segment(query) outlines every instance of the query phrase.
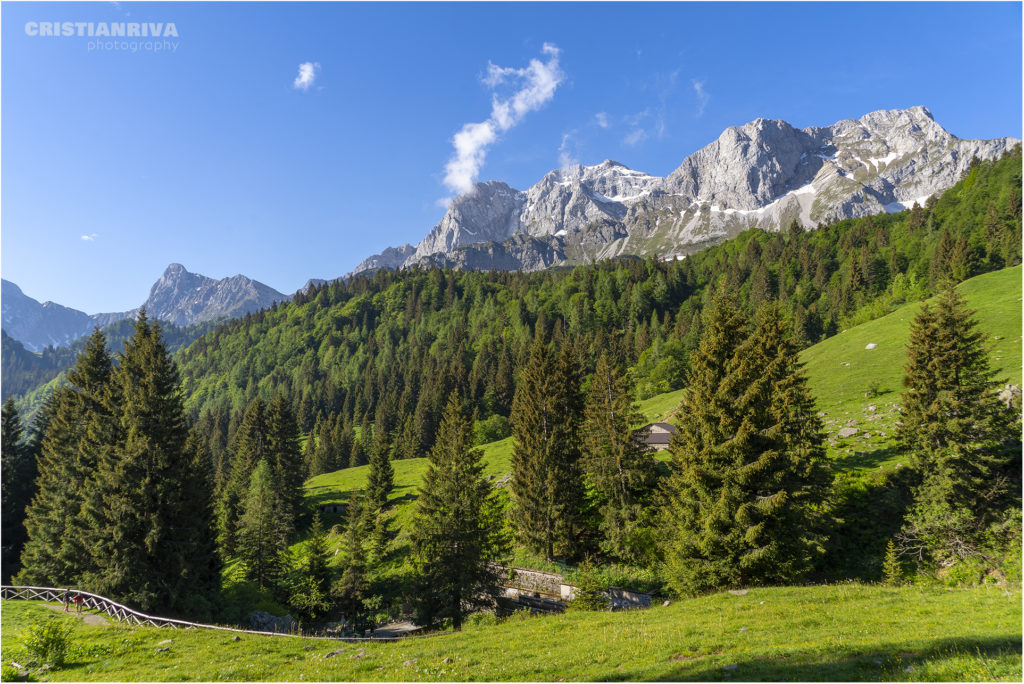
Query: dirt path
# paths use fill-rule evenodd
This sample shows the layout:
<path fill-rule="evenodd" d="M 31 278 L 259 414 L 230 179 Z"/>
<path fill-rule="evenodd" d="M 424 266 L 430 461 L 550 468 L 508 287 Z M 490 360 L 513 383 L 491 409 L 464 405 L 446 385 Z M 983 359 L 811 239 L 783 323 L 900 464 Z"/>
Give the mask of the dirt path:
<path fill-rule="evenodd" d="M 75 613 L 72 607 L 67 614 L 81 618 L 85 624 L 96 626 L 107 626 L 110 624 L 109 620 L 102 616 L 94 613 L 84 611 L 80 613 Z M 62 604 L 44 604 L 46 607 L 63 612 L 64 608 Z"/>

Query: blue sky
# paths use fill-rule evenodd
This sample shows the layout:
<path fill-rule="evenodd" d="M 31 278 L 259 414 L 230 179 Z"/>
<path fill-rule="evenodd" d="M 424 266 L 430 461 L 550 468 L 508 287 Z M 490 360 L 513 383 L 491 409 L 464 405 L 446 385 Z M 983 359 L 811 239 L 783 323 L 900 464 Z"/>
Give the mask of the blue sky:
<path fill-rule="evenodd" d="M 925 105 L 948 131 L 963 138 L 1021 137 L 1021 3 L 496 4 L 128 3 L 5 3 L 2 8 L 2 210 L 2 274 L 38 300 L 51 300 L 92 313 L 137 307 L 168 263 L 180 262 L 190 270 L 218 278 L 242 273 L 289 293 L 312 277 L 337 277 L 383 247 L 420 240 L 444 213 L 441 203 L 465 178 L 498 179 L 523 190 L 566 159 L 590 165 L 611 158 L 651 174 L 664 175 L 727 128 L 761 116 L 784 119 L 797 126 L 825 125 L 876 110 Z M 28 22 L 173 22 L 177 33 L 160 52 L 99 49 L 96 37 L 27 35 Z M 470 144 L 459 174 L 447 175 L 454 137 L 467 124 L 490 123 L 487 145 Z M 510 107 L 495 119 L 491 97 Z"/>

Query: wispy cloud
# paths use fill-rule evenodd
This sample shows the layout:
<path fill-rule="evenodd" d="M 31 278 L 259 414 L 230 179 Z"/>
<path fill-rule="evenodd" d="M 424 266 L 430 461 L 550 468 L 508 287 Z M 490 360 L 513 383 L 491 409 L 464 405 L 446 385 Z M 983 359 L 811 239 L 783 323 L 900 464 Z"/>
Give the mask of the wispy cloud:
<path fill-rule="evenodd" d="M 610 123 L 606 112 L 600 112 L 595 115 L 595 122 L 601 129 L 606 129 L 610 127 Z"/>
<path fill-rule="evenodd" d="M 316 76 L 320 69 L 320 64 L 317 62 L 307 62 L 299 65 L 297 77 L 293 80 L 293 87 L 298 90 L 307 91 L 314 83 Z"/>
<path fill-rule="evenodd" d="M 99 234 L 95 233 L 91 233 L 91 234 L 81 236 L 81 240 L 90 242 L 95 241 Z"/>
<path fill-rule="evenodd" d="M 575 129 L 563 134 L 559 149 L 559 162 L 560 168 L 564 169 L 579 162 L 571 150 L 571 142 L 573 138 L 577 133 Z"/>
<path fill-rule="evenodd" d="M 704 81 L 701 81 L 694 79 L 692 83 L 698 102 L 698 108 L 697 115 L 698 117 L 702 116 L 709 101 L 711 96 L 704 90 Z"/>
<path fill-rule="evenodd" d="M 623 143 L 628 146 L 633 147 L 638 145 L 644 141 L 649 137 L 647 132 L 642 127 L 634 130 L 623 139 Z"/>
<path fill-rule="evenodd" d="M 517 125 L 529 112 L 537 110 L 552 99 L 557 88 L 566 78 L 559 65 L 560 50 L 554 44 L 544 43 L 541 53 L 548 58 L 544 62 L 533 58 L 526 68 L 503 67 L 489 63 L 483 83 L 493 90 L 507 84 L 516 89 L 505 99 L 497 93 L 493 93 L 490 117 L 486 121 L 465 124 L 452 140 L 455 152 L 446 164 L 444 183 L 451 190 L 457 193 L 465 193 L 471 191 L 486 157 L 487 148 L 496 141 L 499 135 Z"/>
<path fill-rule="evenodd" d="M 623 144 L 634 147 L 651 137 L 646 128 L 644 122 L 649 120 L 652 115 L 650 106 L 641 111 L 631 114 L 623 115 L 622 120 L 628 128 L 632 129 L 622 140 Z"/>

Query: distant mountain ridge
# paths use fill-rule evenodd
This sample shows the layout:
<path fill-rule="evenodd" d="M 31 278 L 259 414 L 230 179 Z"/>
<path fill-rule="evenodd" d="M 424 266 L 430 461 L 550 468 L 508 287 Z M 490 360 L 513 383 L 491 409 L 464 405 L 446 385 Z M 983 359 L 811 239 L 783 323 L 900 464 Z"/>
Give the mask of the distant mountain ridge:
<path fill-rule="evenodd" d="M 594 166 L 572 166 L 550 172 L 528 190 L 519 191 L 500 181 L 477 182 L 472 192 L 454 198 L 447 212 L 418 245 L 390 248 L 363 261 L 350 275 L 375 269 L 433 265 L 462 268 L 532 270 L 628 254 L 680 258 L 753 227 L 778 229 L 797 219 L 808 228 L 830 221 L 906 209 L 952 186 L 970 166 L 972 158 L 995 159 L 1020 141 L 1013 138 L 962 141 L 943 129 L 924 106 L 901 110 L 881 110 L 826 126 L 797 129 L 783 120 L 760 119 L 726 129 L 717 140 L 685 158 L 677 169 L 665 177 L 652 176 L 610 160 Z"/>
<path fill-rule="evenodd" d="M 38 352 L 48 346 L 64 346 L 90 333 L 95 326 L 104 327 L 121 320 L 135 317 L 142 307 L 151 318 L 183 326 L 224 318 L 236 317 L 270 307 L 276 302 L 288 301 L 291 295 L 285 295 L 264 284 L 241 275 L 237 275 L 219 280 L 190 272 L 182 264 L 170 264 L 151 289 L 148 298 L 142 306 L 125 312 L 89 314 L 50 302 L 41 303 L 24 294 L 18 286 L 7 280 L 2 280 L 2 327 L 8 336 L 22 343 L 26 349 Z"/>

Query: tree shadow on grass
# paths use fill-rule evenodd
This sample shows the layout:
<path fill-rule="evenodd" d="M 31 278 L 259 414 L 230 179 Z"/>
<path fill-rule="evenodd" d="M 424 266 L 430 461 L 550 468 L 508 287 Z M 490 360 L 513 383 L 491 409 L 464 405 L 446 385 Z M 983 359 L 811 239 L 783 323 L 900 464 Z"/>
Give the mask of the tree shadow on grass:
<path fill-rule="evenodd" d="M 776 658 L 737 659 L 729 662 L 719 657 L 713 665 L 694 661 L 678 666 L 657 678 L 661 681 L 888 681 L 895 679 L 914 679 L 913 669 L 923 662 L 953 655 L 969 655 L 995 657 L 1009 653 L 1021 655 L 1021 634 L 979 638 L 975 637 L 941 639 L 925 643 L 913 640 L 885 643 L 870 647 L 845 649 L 831 655 L 818 652 L 795 651 Z M 630 679 L 630 672 L 623 671 L 621 679 Z M 608 679 L 620 679 L 615 674 Z"/>
<path fill-rule="evenodd" d="M 873 470 L 898 454 L 898 450 L 890 445 L 872 450 L 859 451 L 855 450 L 852 454 L 845 454 L 837 455 L 833 460 L 834 468 L 840 471 Z M 864 445 L 867 450 L 872 445 Z"/>

